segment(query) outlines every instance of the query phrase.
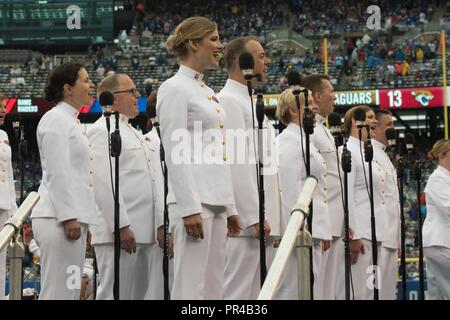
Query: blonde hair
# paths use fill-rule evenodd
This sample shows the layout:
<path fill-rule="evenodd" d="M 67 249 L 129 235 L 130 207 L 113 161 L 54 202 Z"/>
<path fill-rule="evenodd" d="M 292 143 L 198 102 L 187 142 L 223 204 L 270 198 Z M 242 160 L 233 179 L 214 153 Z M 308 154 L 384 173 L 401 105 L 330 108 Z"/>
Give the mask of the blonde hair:
<path fill-rule="evenodd" d="M 0 94 L 0 102 L 6 99 L 6 97 L 1 91 Z"/>
<path fill-rule="evenodd" d="M 445 155 L 450 149 L 450 140 L 446 139 L 440 139 L 434 144 L 432 149 L 428 154 L 429 159 L 436 163 L 437 164 L 439 164 L 439 157 L 441 154 Z"/>
<path fill-rule="evenodd" d="M 118 90 L 119 84 L 119 78 L 126 75 L 122 74 L 113 74 L 104 78 L 100 83 L 97 88 L 97 97 L 100 97 L 101 93 L 108 91 L 112 93 Z"/>
<path fill-rule="evenodd" d="M 372 110 L 373 109 L 365 105 L 360 105 L 358 106 L 353 107 L 346 112 L 344 118 L 344 130 L 346 135 L 349 136 L 352 128 L 352 121 L 354 118 L 355 113 L 357 109 L 361 109 L 365 112 L 367 113 L 367 112 Z"/>
<path fill-rule="evenodd" d="M 276 116 L 284 125 L 288 125 L 293 120 L 289 111 L 291 107 L 297 112 L 296 99 L 292 89 L 287 89 L 280 94 L 277 106 L 276 112 Z M 303 91 L 299 93 L 300 106 L 303 110 L 305 106 L 305 95 Z M 311 92 L 312 91 L 308 90 L 308 97 L 311 97 Z"/>
<path fill-rule="evenodd" d="M 171 35 L 167 38 L 166 45 L 167 49 L 169 53 L 175 53 L 179 57 L 185 57 L 188 53 L 188 49 L 187 42 L 190 40 L 202 40 L 208 35 L 217 30 L 217 24 L 205 17 L 191 17 L 182 21 L 176 28 L 173 35 Z"/>

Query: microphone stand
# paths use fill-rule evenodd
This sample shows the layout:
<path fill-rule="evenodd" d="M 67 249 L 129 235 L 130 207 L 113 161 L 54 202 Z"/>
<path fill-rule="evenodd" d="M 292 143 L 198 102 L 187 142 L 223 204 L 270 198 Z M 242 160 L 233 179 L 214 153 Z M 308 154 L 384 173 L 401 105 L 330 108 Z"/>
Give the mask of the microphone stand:
<path fill-rule="evenodd" d="M 371 227 L 372 249 L 374 283 L 374 300 L 379 300 L 378 283 L 378 273 L 377 269 L 378 263 L 378 256 L 377 247 L 376 230 L 375 219 L 373 185 L 373 170 L 372 166 L 373 154 L 373 149 L 370 138 L 370 130 L 367 126 L 368 137 L 364 145 L 365 155 L 365 161 L 368 162 L 369 170 L 369 190 L 371 214 Z"/>
<path fill-rule="evenodd" d="M 163 224 L 163 230 L 164 228 L 163 237 L 163 267 L 164 289 L 164 300 L 170 300 L 169 279 L 169 219 L 167 199 L 168 193 L 168 172 L 166 163 L 165 158 L 165 153 L 161 138 L 161 134 L 159 125 L 158 121 L 153 124 L 156 129 L 158 136 L 160 140 L 160 160 L 164 178 L 164 201 Z"/>
<path fill-rule="evenodd" d="M 113 292 L 114 300 L 120 300 L 120 242 L 120 232 L 119 228 L 120 222 L 119 184 L 119 159 L 121 152 L 122 144 L 119 127 L 119 113 L 114 111 L 115 119 L 115 131 L 111 135 L 111 155 L 115 160 L 115 177 L 114 212 L 114 277 Z"/>
<path fill-rule="evenodd" d="M 421 192 L 421 184 L 422 164 L 421 160 L 417 157 L 415 164 L 413 167 L 412 174 L 413 178 L 417 181 L 417 193 L 418 215 L 418 234 L 419 256 L 419 300 L 424 300 L 425 297 L 424 292 L 424 265 L 422 233 L 422 226 L 423 222 L 421 210 L 421 198 L 420 200 Z"/>
<path fill-rule="evenodd" d="M 400 272 L 402 276 L 402 300 L 407 300 L 407 288 L 406 275 L 407 277 L 406 268 L 406 247 L 405 243 L 406 231 L 406 226 L 404 212 L 404 198 L 403 194 L 404 184 L 404 162 L 401 156 L 397 162 L 397 176 L 399 184 L 398 183 L 399 192 L 400 208 L 401 230 L 401 255 Z M 395 158 L 395 152 L 394 155 Z"/>
<path fill-rule="evenodd" d="M 344 233 L 345 255 L 345 272 L 344 276 L 345 282 L 345 299 L 350 301 L 350 273 L 351 267 L 349 241 L 349 211 L 348 188 L 348 175 L 351 171 L 352 164 L 351 161 L 351 151 L 347 147 L 347 143 L 344 139 L 342 158 L 342 167 L 344 175 Z"/>
<path fill-rule="evenodd" d="M 310 135 L 314 133 L 314 117 L 313 113 L 309 110 L 308 105 L 308 90 L 304 90 L 305 102 L 305 110 L 303 120 L 303 127 L 305 132 L 306 156 L 306 172 L 307 176 L 311 176 L 311 171 L 310 167 L 311 163 L 310 148 Z M 313 260 L 313 246 L 311 246 L 310 251 L 310 284 L 311 300 L 314 300 L 314 283 Z M 310 206 L 310 213 L 308 217 L 309 232 L 313 236 L 313 201 L 311 201 Z"/>
<path fill-rule="evenodd" d="M 262 157 L 263 155 L 263 139 L 262 135 L 264 116 L 264 102 L 262 93 L 257 93 L 256 110 L 256 115 L 258 123 L 258 142 L 259 154 L 258 158 L 259 166 L 259 231 L 260 252 L 261 272 L 260 276 L 261 278 L 261 288 L 265 280 L 267 274 L 266 257 L 265 234 L 264 230 L 265 210 L 265 193 L 264 186 L 263 163 Z"/>

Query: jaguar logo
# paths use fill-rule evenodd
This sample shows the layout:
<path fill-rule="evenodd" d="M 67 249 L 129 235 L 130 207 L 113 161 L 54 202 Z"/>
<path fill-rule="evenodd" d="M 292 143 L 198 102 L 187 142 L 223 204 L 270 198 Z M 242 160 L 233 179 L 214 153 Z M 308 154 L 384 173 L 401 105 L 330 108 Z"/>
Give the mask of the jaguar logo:
<path fill-rule="evenodd" d="M 425 107 L 429 105 L 429 103 L 434 97 L 430 91 L 424 90 L 419 90 L 417 91 L 412 91 L 411 93 L 414 97 L 416 101 L 418 101 L 421 105 Z"/>

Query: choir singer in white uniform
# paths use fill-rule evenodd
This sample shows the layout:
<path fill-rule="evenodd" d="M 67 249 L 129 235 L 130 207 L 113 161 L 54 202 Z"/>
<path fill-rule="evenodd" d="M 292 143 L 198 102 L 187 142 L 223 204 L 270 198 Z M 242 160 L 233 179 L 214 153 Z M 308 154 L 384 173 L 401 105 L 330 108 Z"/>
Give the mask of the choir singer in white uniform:
<path fill-rule="evenodd" d="M 304 92 L 300 93 L 300 111 L 296 105 L 296 100 L 291 88 L 281 94 L 278 102 L 276 114 L 280 121 L 287 126 L 277 137 L 279 149 L 279 171 L 281 186 L 281 195 L 283 215 L 287 225 L 291 212 L 299 196 L 307 176 L 302 148 L 306 157 L 306 143 L 305 134 L 302 123 L 305 105 L 305 97 Z M 313 194 L 313 221 L 312 225 L 313 253 L 314 293 L 314 299 L 323 299 L 320 278 L 323 273 L 323 266 L 322 261 L 324 249 L 324 241 L 331 241 L 331 226 L 327 195 L 327 170 L 326 163 L 316 147 L 310 141 L 310 162 L 311 174 L 318 179 L 318 185 Z M 283 273 L 277 299 L 298 299 L 298 272 L 296 252 L 294 248 L 289 258 L 287 266 Z M 308 96 L 310 106 L 314 105 L 310 90 Z M 299 111 L 302 121 L 299 120 Z"/>
<path fill-rule="evenodd" d="M 177 54 L 180 67 L 177 73 L 160 86 L 157 97 L 157 113 L 161 129 L 162 141 L 165 151 L 171 188 L 168 197 L 170 222 L 174 239 L 174 281 L 172 291 L 172 299 L 223 299 L 223 286 L 227 222 L 229 227 L 228 232 L 234 234 L 239 232 L 239 221 L 234 204 L 233 188 L 224 142 L 226 116 L 212 89 L 203 83 L 203 73 L 208 69 L 217 69 L 223 46 L 219 39 L 217 24 L 204 17 L 191 17 L 180 23 L 176 28 L 174 34 L 167 39 L 167 47 L 170 52 Z"/>
<path fill-rule="evenodd" d="M 17 209 L 16 196 L 14 185 L 12 163 L 11 149 L 7 133 L 0 129 L 0 231 L 10 216 L 11 217 Z M 7 246 L 0 253 L 0 301 L 4 299 L 5 289 L 6 265 L 6 260 Z M 4 121 L 6 114 L 6 97 L 0 91 L 0 126 L 4 125 Z"/>
<path fill-rule="evenodd" d="M 317 286 L 318 293 L 314 292 L 315 296 L 328 300 L 334 300 L 336 297 L 336 281 L 338 269 L 338 265 L 344 265 L 344 254 L 342 242 L 344 217 L 344 212 L 342 198 L 342 186 L 341 182 L 339 157 L 337 151 L 334 138 L 330 131 L 326 126 L 326 117 L 333 112 L 335 98 L 334 89 L 328 76 L 322 75 L 310 75 L 302 78 L 302 85 L 311 90 L 314 104 L 319 107 L 315 117 L 316 123 L 311 140 L 326 163 L 327 173 L 326 181 L 327 183 L 327 189 L 328 207 L 333 209 L 329 211 L 330 215 L 332 237 L 332 241 L 324 241 L 323 266 L 318 281 L 321 282 Z"/>
<path fill-rule="evenodd" d="M 369 197 L 369 168 L 368 164 L 364 159 L 364 143 L 368 137 L 368 130 L 373 131 L 376 125 L 375 115 L 372 109 L 366 106 L 359 106 L 351 109 L 346 112 L 344 120 L 344 128 L 349 137 L 347 144 L 348 149 L 351 153 L 351 160 L 352 166 L 351 171 L 348 175 L 348 183 L 349 219 L 350 227 L 353 232 L 353 236 L 350 242 L 351 272 L 355 300 L 372 300 L 374 296 L 374 285 L 368 285 L 372 283 L 373 276 L 370 267 L 374 266 L 372 256 L 371 213 Z M 385 239 L 387 231 L 387 221 L 385 195 L 385 186 L 386 175 L 383 169 L 376 161 L 373 161 L 373 174 L 374 208 L 376 224 L 376 230 L 378 261 L 378 267 L 380 259 L 381 244 Z M 359 134 L 354 116 L 357 108 L 361 108 L 365 112 L 366 116 L 365 123 L 366 127 L 362 128 L 361 141 L 359 139 Z M 340 274 L 341 281 L 337 291 L 339 300 L 344 298 L 344 275 L 342 271 Z M 381 282 L 377 281 L 377 286 Z M 379 272 L 377 272 L 379 280 Z"/>
<path fill-rule="evenodd" d="M 218 96 L 219 101 L 225 110 L 228 118 L 225 123 L 227 130 L 226 139 L 227 151 L 234 157 L 229 160 L 233 183 L 236 208 L 239 214 L 242 231 L 238 237 L 228 237 L 227 241 L 225 273 L 224 299 L 231 300 L 256 300 L 260 291 L 260 253 L 259 230 L 259 201 L 256 168 L 259 147 L 258 142 L 256 111 L 252 109 L 251 98 L 248 92 L 247 83 L 239 66 L 239 56 L 246 51 L 253 56 L 254 64 L 254 75 L 260 74 L 262 84 L 267 83 L 267 73 L 270 62 L 257 38 L 250 36 L 235 39 L 227 45 L 224 56 L 229 78 Z M 281 216 L 278 179 L 278 174 L 275 131 L 266 116 L 263 123 L 262 138 L 262 155 L 265 195 L 265 207 L 266 219 L 265 223 L 266 251 L 266 267 L 269 269 L 273 254 L 273 238 L 281 236 Z M 252 89 L 256 89 L 256 78 L 252 78 L 251 85 Z M 271 238 L 267 239 L 270 233 Z"/>
<path fill-rule="evenodd" d="M 122 143 L 122 148 L 119 160 L 120 239 L 121 243 L 120 264 L 120 299 L 124 300 L 163 299 L 163 287 L 161 277 L 151 278 L 152 270 L 156 270 L 156 275 L 161 275 L 161 265 L 155 264 L 153 260 L 153 251 L 160 252 L 156 241 L 158 229 L 162 232 L 162 182 L 156 174 L 157 164 L 154 158 L 155 151 L 150 149 L 144 141 L 144 136 L 129 124 L 129 120 L 134 118 L 139 114 L 138 107 L 138 100 L 139 94 L 133 81 L 126 74 L 116 74 L 106 77 L 99 85 L 97 91 L 98 97 L 104 92 L 111 92 L 115 98 L 111 111 L 119 113 L 119 127 Z M 105 116 L 101 116 L 87 132 L 92 153 L 94 169 L 93 171 L 96 199 L 101 215 L 98 225 L 91 227 L 92 241 L 96 254 L 100 280 L 97 296 L 98 300 L 113 299 L 114 269 L 114 199 L 112 195 L 111 182 L 115 180 L 115 176 L 111 179 L 109 162 L 112 166 L 112 172 L 115 172 L 115 160 L 111 158 L 108 143 L 108 135 Z M 111 116 L 111 128 L 115 128 L 115 116 Z"/>
<path fill-rule="evenodd" d="M 429 154 L 430 158 L 438 165 L 434 172 L 430 176 L 425 189 L 426 198 L 427 214 L 423 226 L 423 240 L 424 254 L 426 261 L 428 292 L 428 299 L 433 300 L 450 300 L 450 140 L 442 139 L 435 143 Z"/>
<path fill-rule="evenodd" d="M 83 133 L 78 117 L 80 107 L 90 105 L 91 101 L 90 91 L 94 88 L 86 70 L 80 63 L 66 63 L 56 67 L 51 71 L 45 90 L 46 99 L 58 103 L 55 107 L 45 114 L 40 121 L 37 130 L 37 138 L 42 168 L 42 180 L 39 188 L 40 200 L 35 207 L 31 216 L 34 236 L 41 250 L 41 289 L 39 299 L 51 299 L 75 300 L 80 298 L 80 285 L 85 256 L 85 251 L 88 226 L 97 222 L 98 216 L 95 200 L 92 171 L 92 158 L 89 154 L 89 143 L 87 138 Z"/>
<path fill-rule="evenodd" d="M 400 202 L 396 170 L 386 151 L 388 145 L 388 141 L 386 137 L 386 129 L 395 127 L 390 110 L 379 109 L 376 113 L 377 124 L 372 142 L 374 151 L 374 161 L 382 168 L 386 175 L 385 182 L 385 200 L 388 205 L 386 206 L 387 220 L 386 239 L 382 242 L 381 251 L 381 255 L 379 258 L 381 287 L 380 288 L 380 299 L 385 300 L 396 300 L 396 290 L 398 270 L 398 266 L 397 259 L 400 246 Z"/>

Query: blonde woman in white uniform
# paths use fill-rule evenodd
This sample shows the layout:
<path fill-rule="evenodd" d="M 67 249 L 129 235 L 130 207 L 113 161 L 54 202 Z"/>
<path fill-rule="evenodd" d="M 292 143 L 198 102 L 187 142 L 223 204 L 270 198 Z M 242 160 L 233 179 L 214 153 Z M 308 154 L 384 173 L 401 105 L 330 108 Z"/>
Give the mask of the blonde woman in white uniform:
<path fill-rule="evenodd" d="M 283 215 L 287 224 L 289 220 L 291 211 L 295 204 L 302 189 L 306 176 L 305 162 L 302 156 L 302 144 L 305 151 L 305 133 L 299 120 L 298 111 L 292 89 L 287 89 L 280 96 L 276 113 L 281 122 L 288 126 L 277 137 L 279 149 L 279 173 L 281 185 L 281 198 Z M 315 146 L 310 142 L 311 175 L 315 176 L 318 180 L 318 184 L 313 196 L 313 223 L 312 227 L 313 247 L 314 298 L 315 299 L 323 299 L 323 283 L 321 279 L 325 274 L 322 259 L 324 251 L 324 242 L 332 240 L 330 216 L 328 208 L 327 189 L 326 179 L 327 175 L 327 169 L 325 161 Z M 295 249 L 289 258 L 288 265 L 284 272 L 276 299 L 298 299 L 298 275 L 296 252 Z M 303 119 L 305 103 L 305 96 L 303 92 L 299 95 L 300 101 L 300 118 Z M 313 105 L 312 92 L 308 93 L 309 105 Z"/>
<path fill-rule="evenodd" d="M 433 300 L 450 300 L 450 140 L 442 139 L 435 143 L 429 154 L 430 157 L 438 166 L 429 178 L 425 190 L 426 198 L 427 214 L 423 226 L 423 239 L 424 255 L 426 260 L 426 264 L 428 291 L 428 299 Z"/>
<path fill-rule="evenodd" d="M 35 207 L 32 213 L 32 225 L 35 238 L 41 250 L 41 290 L 39 299 L 51 299 L 74 300 L 79 299 L 80 291 L 80 279 L 84 261 L 88 225 L 96 223 L 98 217 L 93 186 L 92 165 L 92 159 L 89 154 L 89 143 L 81 128 L 78 118 L 79 108 L 91 104 L 90 92 L 94 87 L 85 68 L 79 63 L 66 63 L 56 67 L 51 71 L 45 91 L 47 100 L 55 102 L 56 106 L 42 117 L 37 128 L 37 141 L 40 154 L 42 169 L 42 180 L 39 188 L 40 200 Z"/>
<path fill-rule="evenodd" d="M 202 80 L 204 72 L 208 69 L 218 69 L 219 59 L 223 47 L 220 41 L 216 23 L 202 17 L 192 17 L 181 22 L 167 41 L 167 47 L 169 51 L 177 54 L 180 67 L 177 73 L 162 84 L 158 91 L 157 100 L 157 111 L 167 163 L 169 180 L 171 183 L 168 197 L 170 222 L 174 239 L 174 281 L 172 291 L 172 299 L 223 299 L 223 285 L 227 228 L 227 216 L 231 234 L 239 233 L 239 227 L 235 209 L 230 169 L 227 163 L 224 135 L 226 114 L 215 96 L 214 91 L 205 85 Z"/>
<path fill-rule="evenodd" d="M 354 299 L 359 300 L 369 300 L 373 299 L 373 288 L 370 288 L 368 284 L 372 275 L 369 269 L 373 264 L 372 254 L 371 215 L 370 202 L 368 193 L 369 175 L 368 163 L 364 159 L 364 143 L 368 137 L 368 133 L 366 128 L 362 128 L 362 140 L 359 142 L 358 131 L 354 117 L 357 108 L 361 108 L 366 114 L 366 124 L 372 131 L 377 124 L 373 110 L 366 106 L 358 106 L 347 111 L 344 120 L 344 126 L 349 138 L 347 144 L 348 149 L 351 153 L 352 169 L 348 176 L 349 214 L 350 229 L 353 235 L 350 244 L 351 268 L 354 293 Z M 386 179 L 385 173 L 375 160 L 373 162 L 373 177 L 374 205 L 376 224 L 376 230 L 378 261 L 380 261 L 381 243 L 386 238 L 387 226 L 387 222 L 386 203 L 384 198 L 385 188 L 384 184 Z M 338 289 L 338 298 L 342 299 L 344 295 L 343 284 L 342 280 Z M 345 276 L 341 272 L 341 279 Z M 367 179 L 367 188 L 366 183 L 365 175 Z"/>
<path fill-rule="evenodd" d="M 11 149 L 7 133 L 0 129 L 0 231 L 10 216 L 11 217 L 17 209 L 16 200 L 16 195 L 14 187 L 11 152 Z M 5 247 L 0 253 L 0 301 L 4 299 L 5 289 L 6 265 L 6 254 L 7 250 Z M 6 98 L 0 91 L 0 126 L 3 125 L 6 114 Z"/>

